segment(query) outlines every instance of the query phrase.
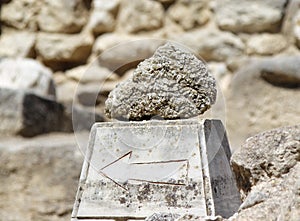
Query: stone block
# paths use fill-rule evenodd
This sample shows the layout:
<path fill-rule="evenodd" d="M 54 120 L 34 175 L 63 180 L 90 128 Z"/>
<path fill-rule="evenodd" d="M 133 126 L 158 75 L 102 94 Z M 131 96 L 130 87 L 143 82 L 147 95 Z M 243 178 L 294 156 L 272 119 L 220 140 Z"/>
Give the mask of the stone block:
<path fill-rule="evenodd" d="M 226 217 L 233 215 L 238 209 L 241 202 L 229 161 L 231 154 L 225 130 L 220 120 L 206 120 L 190 119 L 187 120 L 125 122 L 116 122 L 96 123 L 92 129 L 79 184 L 78 192 L 74 206 L 72 217 L 80 220 L 85 218 L 99 220 L 110 218 L 119 220 L 138 219 L 144 219 L 155 212 L 160 213 L 167 212 L 184 216 L 189 215 L 197 217 L 203 217 L 220 215 Z"/>

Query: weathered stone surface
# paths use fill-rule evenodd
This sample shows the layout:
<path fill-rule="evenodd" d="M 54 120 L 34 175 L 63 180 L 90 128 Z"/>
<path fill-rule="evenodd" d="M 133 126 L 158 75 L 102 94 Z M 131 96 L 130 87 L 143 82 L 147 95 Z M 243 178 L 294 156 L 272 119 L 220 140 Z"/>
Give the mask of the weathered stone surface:
<path fill-rule="evenodd" d="M 300 105 L 298 101 L 300 94 L 299 88 L 300 84 L 300 60 L 299 56 L 283 56 L 279 57 L 261 59 L 248 60 L 248 65 L 244 66 L 241 70 L 236 73 L 229 88 L 229 93 L 227 99 L 227 127 L 233 148 L 238 148 L 246 138 L 259 132 L 278 127 L 293 124 L 300 121 Z"/>
<path fill-rule="evenodd" d="M 166 41 L 162 39 L 158 39 L 148 38 L 130 35 L 126 35 L 122 34 L 121 35 L 115 34 L 104 34 L 97 38 L 93 48 L 94 55 L 99 55 L 98 60 L 100 65 L 114 71 L 118 70 L 118 74 L 122 74 L 128 70 L 136 67 L 139 62 L 153 55 L 153 54 L 157 48 L 165 43 Z"/>
<path fill-rule="evenodd" d="M 296 19 L 298 12 L 299 10 L 300 12 L 300 0 L 289 0 L 287 5 L 286 8 L 285 13 L 282 24 L 282 32 L 289 41 L 289 42 L 294 44 L 295 42 L 295 36 L 296 38 L 294 31 L 295 31 Z"/>
<path fill-rule="evenodd" d="M 83 0 L 45 0 L 41 2 L 44 3 L 43 4 L 39 11 L 37 18 L 37 22 L 39 27 L 42 31 L 50 32 L 67 33 L 72 33 L 79 32 L 82 28 L 85 23 L 86 23 L 88 14 L 87 8 Z"/>
<path fill-rule="evenodd" d="M 155 116 L 159 116 L 166 119 L 187 118 L 202 114 L 214 104 L 216 99 L 216 83 L 214 79 L 208 71 L 204 63 L 198 59 L 192 54 L 169 43 L 159 47 L 151 58 L 145 60 L 139 64 L 132 77 L 132 78 L 118 85 L 110 94 L 106 102 L 106 113 L 111 118 L 115 118 L 135 120 L 148 119 Z"/>
<path fill-rule="evenodd" d="M 3 35 L 1 35 L 0 42 L 1 47 L 0 48 L 0 57 L 33 57 L 34 54 L 35 34 L 27 32 L 13 32 L 3 33 Z"/>
<path fill-rule="evenodd" d="M 159 28 L 163 25 L 164 11 L 163 6 L 158 2 L 146 0 L 123 0 L 120 9 L 120 13 L 118 17 L 119 23 L 119 28 L 129 33 L 133 33 L 141 31 L 146 31 L 153 30 Z"/>
<path fill-rule="evenodd" d="M 90 20 L 89 21 L 88 26 L 94 33 L 99 34 L 113 31 L 116 25 L 116 18 L 119 6 L 120 1 L 118 0 L 95 0 L 97 1 L 93 1 L 93 10 L 90 16 Z"/>
<path fill-rule="evenodd" d="M 78 182 L 83 156 L 77 147 L 78 143 L 85 144 L 88 138 L 88 133 L 80 133 L 75 141 L 74 134 L 48 134 L 30 139 L 26 139 L 19 137 L 0 137 L 0 174 L 1 186 L 0 193 L 1 197 L 0 204 L 0 218 L 8 221 L 34 221 L 38 220 L 45 221 L 61 221 L 70 220 L 70 216 L 77 188 Z"/>
<path fill-rule="evenodd" d="M 203 219 L 214 214 L 219 214 L 225 217 L 231 216 L 238 208 L 240 204 L 240 199 L 232 172 L 229 164 L 230 150 L 224 128 L 220 120 L 182 120 L 102 123 L 95 124 L 91 132 L 86 160 L 83 167 L 76 199 L 71 217 L 79 219 L 104 219 L 108 218 L 117 219 L 139 219 L 151 216 L 153 212 L 177 214 L 188 217 L 198 217 Z M 202 220 L 200 219 L 181 219 L 185 220 Z"/>
<path fill-rule="evenodd" d="M 52 71 L 44 66 L 36 60 L 24 58 L 19 58 L 15 59 L 11 58 L 7 58 L 0 61 L 0 87 L 2 88 L 19 89 L 23 89 L 37 94 L 43 96 L 55 98 L 55 88 L 54 83 L 52 79 Z"/>
<path fill-rule="evenodd" d="M 25 0 L 13 0 L 3 5 L 2 4 L 1 11 L 0 20 L 5 24 L 9 26 L 11 26 L 18 29 L 37 30 L 37 27 L 36 16 L 40 10 L 42 3 L 42 1 Z"/>
<path fill-rule="evenodd" d="M 300 217 L 300 161 L 300 125 L 275 129 L 262 133 L 248 139 L 239 151 L 235 152 L 232 158 L 232 163 L 233 169 L 236 175 L 239 187 L 244 195 L 245 201 L 241 206 L 238 214 L 234 220 L 279 220 L 298 220 Z"/>
<path fill-rule="evenodd" d="M 280 52 L 285 49 L 288 45 L 287 41 L 282 35 L 278 34 L 269 34 L 265 33 L 265 34 L 256 35 L 252 35 L 247 42 L 247 53 L 250 54 L 268 55 L 272 55 Z"/>
<path fill-rule="evenodd" d="M 62 128 L 63 110 L 63 106 L 53 100 L 50 100 L 25 91 L 8 89 L 4 88 L 0 88 L 0 120 L 1 118 L 0 130 L 1 134 L 19 134 L 30 137 L 35 135 L 49 132 L 54 131 L 58 131 Z"/>
<path fill-rule="evenodd" d="M 267 31 L 275 31 L 280 29 L 283 12 L 285 6 L 286 0 L 268 0 L 264 1 L 256 0 L 226 0 L 222 1 L 217 1 L 216 8 L 215 7 L 217 23 L 221 29 L 236 32 L 250 32 L 248 33 Z"/>
<path fill-rule="evenodd" d="M 93 42 L 94 41 L 93 36 L 88 33 L 83 32 L 79 34 L 59 34 L 41 33 L 37 35 L 37 39 L 36 48 L 37 53 L 43 62 L 52 67 L 52 66 L 56 66 L 60 64 L 71 63 L 84 63 L 87 59 L 90 54 Z"/>
<path fill-rule="evenodd" d="M 106 81 L 115 81 L 119 79 L 119 76 L 108 69 L 99 65 L 97 61 L 89 65 L 83 65 L 69 70 L 65 73 L 68 78 L 73 79 L 78 82 L 82 84 L 94 83 L 98 83 L 100 84 Z"/>
<path fill-rule="evenodd" d="M 300 6 L 297 7 L 299 7 L 298 12 L 295 17 L 295 21 L 294 21 L 295 23 L 294 32 L 296 39 L 296 43 L 299 49 L 300 47 Z"/>
<path fill-rule="evenodd" d="M 212 61 L 210 60 L 219 61 L 223 61 L 229 58 L 237 57 L 242 55 L 244 51 L 245 46 L 241 39 L 240 39 L 235 35 L 231 33 L 227 32 L 221 32 L 213 29 L 211 30 L 196 30 L 191 32 L 173 35 L 170 35 L 169 38 L 176 41 L 181 43 L 191 48 L 203 58 L 207 61 Z"/>
<path fill-rule="evenodd" d="M 154 213 L 154 214 L 145 219 L 145 221 L 173 221 L 178 220 L 176 219 L 180 216 L 178 214 L 164 213 Z"/>
<path fill-rule="evenodd" d="M 209 10 L 207 6 L 207 0 L 178 0 L 175 4 L 171 5 L 167 12 L 169 17 L 177 23 L 186 30 L 189 30 L 198 26 L 200 26 L 204 24 L 209 20 L 210 14 Z"/>

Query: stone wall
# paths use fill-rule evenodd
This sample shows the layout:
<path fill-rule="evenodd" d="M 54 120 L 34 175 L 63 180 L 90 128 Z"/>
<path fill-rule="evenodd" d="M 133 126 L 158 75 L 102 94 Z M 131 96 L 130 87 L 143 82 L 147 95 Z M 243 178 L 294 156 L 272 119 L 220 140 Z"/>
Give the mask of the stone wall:
<path fill-rule="evenodd" d="M 111 66 L 95 64 L 94 75 L 84 74 L 96 58 L 108 49 L 123 42 L 148 38 L 167 39 L 176 41 L 189 47 L 205 60 L 216 77 L 225 97 L 227 127 L 234 147 L 238 147 L 245 138 L 261 131 L 299 121 L 299 105 L 295 98 L 299 93 L 299 69 L 287 70 L 299 63 L 300 33 L 300 0 L 223 0 L 116 0 L 7 0 L 2 3 L 1 16 L 0 57 L 12 57 L 31 58 L 41 62 L 51 70 L 56 87 L 57 101 L 68 105 L 75 99 L 76 103 L 88 109 L 96 103 L 98 112 L 103 114 L 103 105 L 109 91 L 119 82 L 127 78 L 137 63 L 126 65 L 115 74 L 110 71 Z M 135 53 L 148 58 L 157 46 L 152 41 L 148 44 L 137 44 L 112 53 L 105 58 L 105 64 L 125 64 L 127 57 Z M 80 81 L 80 90 L 75 94 L 78 81 Z M 279 63 L 281 64 L 270 70 L 265 70 Z M 98 86 L 102 85 L 100 92 Z"/>

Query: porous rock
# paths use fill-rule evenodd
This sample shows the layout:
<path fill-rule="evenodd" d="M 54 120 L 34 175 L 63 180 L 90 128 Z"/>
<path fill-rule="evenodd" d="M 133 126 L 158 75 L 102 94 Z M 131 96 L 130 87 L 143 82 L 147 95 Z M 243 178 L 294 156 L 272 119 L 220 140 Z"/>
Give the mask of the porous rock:
<path fill-rule="evenodd" d="M 175 221 L 179 216 L 178 214 L 166 213 L 154 213 L 154 214 L 145 219 L 145 221 Z"/>
<path fill-rule="evenodd" d="M 244 197 L 244 202 L 241 206 L 237 215 L 234 220 L 244 221 L 257 220 L 298 220 L 300 216 L 300 162 L 300 125 L 292 126 L 275 129 L 256 135 L 250 138 L 245 142 L 240 150 L 235 152 L 231 158 L 233 169 L 236 175 L 238 185 Z"/>
<path fill-rule="evenodd" d="M 130 79 L 120 84 L 110 93 L 106 103 L 106 115 L 111 118 L 137 120 L 150 119 L 151 117 L 158 116 L 167 119 L 189 118 L 204 113 L 211 105 L 215 103 L 216 97 L 216 84 L 215 80 L 208 71 L 205 64 L 192 54 L 169 43 L 159 47 L 151 58 L 147 59 L 140 63 Z"/>

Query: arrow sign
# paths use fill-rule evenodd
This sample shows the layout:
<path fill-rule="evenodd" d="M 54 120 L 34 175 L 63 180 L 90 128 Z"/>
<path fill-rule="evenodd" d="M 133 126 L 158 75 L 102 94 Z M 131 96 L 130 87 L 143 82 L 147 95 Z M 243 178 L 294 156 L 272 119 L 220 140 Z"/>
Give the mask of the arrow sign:
<path fill-rule="evenodd" d="M 185 184 L 178 184 L 163 182 L 161 180 L 166 177 L 166 174 L 171 175 L 173 174 L 181 168 L 186 166 L 186 174 L 184 180 L 187 176 L 188 164 L 188 160 L 186 159 L 173 160 L 163 161 L 143 162 L 139 163 L 128 163 L 132 155 L 132 150 L 104 167 L 100 169 L 100 173 L 104 176 L 108 178 L 121 187 L 126 189 L 123 184 L 127 183 L 129 180 L 146 182 L 162 184 L 181 185 Z"/>

